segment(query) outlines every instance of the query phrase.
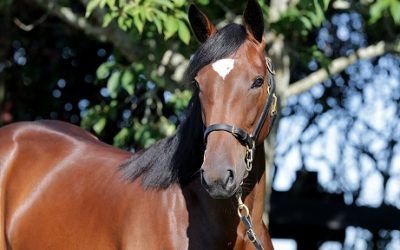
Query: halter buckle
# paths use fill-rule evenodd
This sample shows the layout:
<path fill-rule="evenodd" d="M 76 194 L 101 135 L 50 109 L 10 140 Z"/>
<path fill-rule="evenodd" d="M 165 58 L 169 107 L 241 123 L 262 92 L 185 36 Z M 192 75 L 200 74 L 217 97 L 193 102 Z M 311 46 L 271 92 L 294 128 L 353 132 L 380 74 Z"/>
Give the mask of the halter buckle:
<path fill-rule="evenodd" d="M 273 94 L 273 100 L 271 108 L 271 115 L 274 115 L 277 111 L 276 107 L 277 105 L 277 98 L 275 94 Z"/>
<path fill-rule="evenodd" d="M 252 168 L 253 159 L 254 157 L 255 142 L 253 139 L 252 144 L 250 149 L 249 145 L 246 145 L 246 154 L 245 158 L 246 164 L 246 168 L 247 172 L 250 172 Z"/>
<path fill-rule="evenodd" d="M 250 241 L 253 243 L 257 240 L 256 235 L 253 229 L 251 227 L 248 231 L 247 229 L 247 234 Z"/>
<path fill-rule="evenodd" d="M 266 62 L 268 71 L 273 75 L 275 75 L 276 71 L 275 73 L 275 69 L 272 63 L 272 60 L 268 57 L 266 57 Z"/>

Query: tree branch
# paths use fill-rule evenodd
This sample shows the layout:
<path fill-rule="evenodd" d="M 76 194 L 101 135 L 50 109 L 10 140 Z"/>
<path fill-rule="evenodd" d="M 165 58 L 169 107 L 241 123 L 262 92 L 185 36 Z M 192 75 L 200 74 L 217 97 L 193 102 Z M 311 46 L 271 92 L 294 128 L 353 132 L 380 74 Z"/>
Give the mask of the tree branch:
<path fill-rule="evenodd" d="M 114 45 L 115 48 L 119 50 L 124 57 L 131 62 L 135 61 L 144 53 L 134 46 L 134 42 L 132 38 L 126 33 L 119 29 L 115 23 L 111 23 L 108 27 L 103 27 L 91 23 L 84 17 L 78 14 L 73 12 L 70 8 L 57 5 L 55 1 L 47 0 L 34 0 L 37 4 L 46 10 L 52 15 L 57 17 L 72 26 L 83 31 L 86 35 L 92 36 L 98 40 L 104 42 L 108 42 Z"/>
<path fill-rule="evenodd" d="M 381 41 L 377 43 L 364 48 L 360 48 L 355 52 L 345 57 L 341 57 L 334 59 L 328 67 L 328 69 L 323 68 L 316 71 L 304 78 L 289 85 L 288 89 L 285 92 L 283 98 L 285 99 L 292 96 L 297 95 L 308 90 L 314 86 L 328 79 L 330 75 L 336 74 L 341 72 L 351 65 L 362 59 L 370 59 L 375 57 L 380 56 L 388 52 L 400 52 L 400 40 L 395 41 L 397 42 L 391 43 Z"/>

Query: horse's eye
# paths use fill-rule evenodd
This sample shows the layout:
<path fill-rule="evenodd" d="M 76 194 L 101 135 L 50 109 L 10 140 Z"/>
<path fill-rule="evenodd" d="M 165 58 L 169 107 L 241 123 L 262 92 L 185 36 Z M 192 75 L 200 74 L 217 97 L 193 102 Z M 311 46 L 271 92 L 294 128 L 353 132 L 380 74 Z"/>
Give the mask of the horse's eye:
<path fill-rule="evenodd" d="M 264 78 L 260 76 L 258 76 L 254 81 L 251 87 L 252 88 L 257 88 L 263 85 L 264 81 Z"/>

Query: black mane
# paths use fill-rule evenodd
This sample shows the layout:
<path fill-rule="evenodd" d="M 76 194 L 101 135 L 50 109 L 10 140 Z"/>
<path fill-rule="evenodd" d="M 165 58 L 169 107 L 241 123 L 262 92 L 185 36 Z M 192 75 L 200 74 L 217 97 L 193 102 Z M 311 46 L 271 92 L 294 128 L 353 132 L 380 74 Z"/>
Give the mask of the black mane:
<path fill-rule="evenodd" d="M 129 161 L 123 164 L 120 168 L 124 175 L 129 181 L 133 181 L 140 177 L 142 184 L 145 188 L 166 188 L 172 184 L 177 183 L 184 185 L 188 183 L 198 171 L 202 163 L 204 153 L 203 130 L 203 124 L 201 114 L 201 105 L 198 96 L 198 90 L 196 89 L 188 106 L 183 115 L 183 119 L 177 130 L 176 134 L 170 137 L 165 138 L 157 142 L 149 148 L 136 153 L 132 157 Z M 226 57 L 234 53 L 243 44 L 246 39 L 246 33 L 245 29 L 242 25 L 234 24 L 229 24 L 212 36 L 204 43 L 200 47 L 191 60 L 187 72 L 187 82 L 191 83 L 201 68 L 213 62 Z"/>

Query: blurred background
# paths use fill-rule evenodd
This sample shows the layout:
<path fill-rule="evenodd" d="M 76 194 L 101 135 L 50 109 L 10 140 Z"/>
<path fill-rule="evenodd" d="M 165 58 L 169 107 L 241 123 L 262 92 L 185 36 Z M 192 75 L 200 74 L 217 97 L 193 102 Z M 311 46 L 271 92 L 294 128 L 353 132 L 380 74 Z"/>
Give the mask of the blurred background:
<path fill-rule="evenodd" d="M 334 250 L 339 249 L 400 249 L 400 9 L 400 0 L 308 0 L 272 0 L 260 2 L 265 13 L 267 54 L 275 63 L 280 115 L 270 136 L 265 143 L 269 176 L 268 199 L 265 216 L 276 249 Z M 191 34 L 185 13 L 190 1 L 180 0 L 0 0 L 0 126 L 19 121 L 43 119 L 55 119 L 67 121 L 89 130 L 102 140 L 117 147 L 133 151 L 150 146 L 158 139 L 173 134 L 180 121 L 180 116 L 191 96 L 191 88 L 182 81 L 189 58 L 199 45 Z M 194 0 L 219 28 L 230 22 L 240 22 L 246 1 L 230 0 Z"/>

